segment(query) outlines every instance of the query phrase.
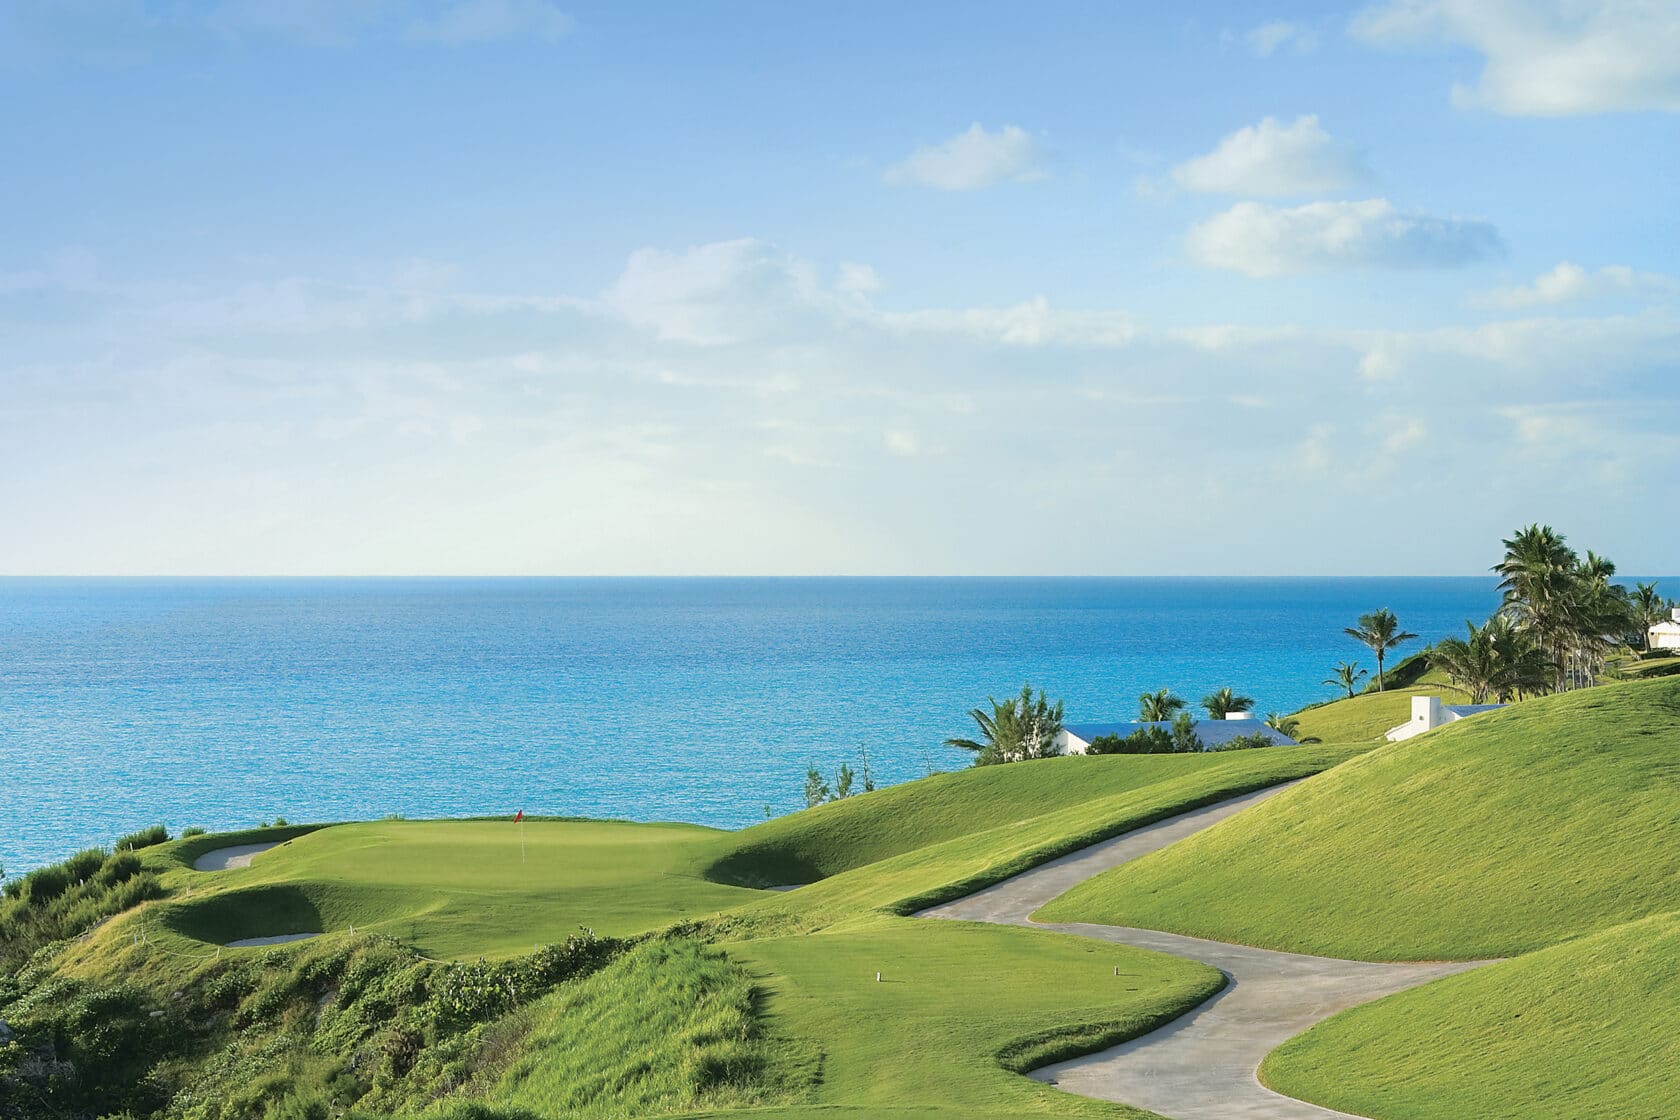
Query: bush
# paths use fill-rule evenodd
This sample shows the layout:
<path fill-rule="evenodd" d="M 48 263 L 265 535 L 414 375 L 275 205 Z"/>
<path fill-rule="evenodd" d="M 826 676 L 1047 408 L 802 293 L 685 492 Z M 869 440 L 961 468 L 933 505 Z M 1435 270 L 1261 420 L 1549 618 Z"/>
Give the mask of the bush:
<path fill-rule="evenodd" d="M 190 826 L 183 829 L 179 836 L 183 839 L 189 839 L 195 837 L 206 835 L 206 830 L 200 827 L 194 826 Z"/>
<path fill-rule="evenodd" d="M 167 842 L 170 838 L 165 826 L 159 824 L 127 835 L 118 839 L 115 844 L 113 850 L 118 852 L 131 851 Z"/>
<path fill-rule="evenodd" d="M 1236 736 L 1222 743 L 1207 749 L 1220 752 L 1271 747 L 1276 745 L 1272 739 L 1260 732 L 1255 732 Z"/>
<path fill-rule="evenodd" d="M 1087 753 L 1096 755 L 1194 753 L 1205 749 L 1202 740 L 1195 733 L 1193 720 L 1185 713 L 1180 713 L 1169 727 L 1158 723 L 1149 724 L 1125 737 L 1112 734 L 1098 737 L 1090 741 Z"/>

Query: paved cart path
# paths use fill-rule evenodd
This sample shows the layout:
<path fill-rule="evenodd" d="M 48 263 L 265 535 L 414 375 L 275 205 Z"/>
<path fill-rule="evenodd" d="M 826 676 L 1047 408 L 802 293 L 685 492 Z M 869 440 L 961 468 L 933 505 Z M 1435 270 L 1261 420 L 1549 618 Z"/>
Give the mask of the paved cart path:
<path fill-rule="evenodd" d="M 1377 964 L 1285 953 L 1155 931 L 1084 923 L 1035 923 L 1029 915 L 1085 879 L 1170 845 L 1283 791 L 1291 782 L 1194 810 L 1072 853 L 966 897 L 921 912 L 919 916 L 1029 926 L 1101 939 L 1196 960 L 1220 969 L 1230 981 L 1220 993 L 1168 1025 L 1121 1046 L 1035 1070 L 1030 1076 L 1076 1094 L 1142 1107 L 1175 1120 L 1321 1120 L 1350 1116 L 1272 1092 L 1257 1081 L 1256 1069 L 1268 1051 L 1321 1020 L 1349 1007 L 1485 963 Z"/>

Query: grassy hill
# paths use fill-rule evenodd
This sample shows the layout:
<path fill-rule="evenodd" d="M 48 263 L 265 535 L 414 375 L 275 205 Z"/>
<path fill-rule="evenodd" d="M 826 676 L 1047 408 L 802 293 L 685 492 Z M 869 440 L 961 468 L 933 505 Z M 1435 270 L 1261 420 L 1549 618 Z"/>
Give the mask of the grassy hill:
<path fill-rule="evenodd" d="M 1390 1120 L 1435 1120 L 1448 1116 L 1496 1120 L 1576 1120 L 1581 1117 L 1657 1118 L 1673 1115 L 1680 1085 L 1680 913 L 1644 919 L 1421 987 L 1338 1015 L 1275 1050 L 1262 1066 L 1261 1079 L 1272 1088 L 1343 1111 Z"/>
<path fill-rule="evenodd" d="M 1378 749 L 1174 847 L 1085 883 L 1040 911 L 1038 918 L 1144 926 L 1282 949 L 1365 959 L 1468 959 L 1516 954 L 1660 912 L 1680 909 L 1680 847 L 1671 842 L 1680 819 L 1680 679 L 1613 685 L 1534 700 Z"/>

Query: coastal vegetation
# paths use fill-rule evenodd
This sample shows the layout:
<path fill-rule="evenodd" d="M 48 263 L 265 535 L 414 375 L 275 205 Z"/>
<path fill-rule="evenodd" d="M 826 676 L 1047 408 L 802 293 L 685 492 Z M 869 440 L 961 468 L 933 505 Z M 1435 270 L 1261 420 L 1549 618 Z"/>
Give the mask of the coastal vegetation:
<path fill-rule="evenodd" d="M 980 766 L 1051 757 L 1059 752 L 1058 736 L 1062 729 L 1063 706 L 1060 700 L 1051 705 L 1042 689 L 1035 697 L 1028 683 L 1018 696 L 1002 701 L 990 698 L 990 712 L 976 707 L 969 713 L 980 734 L 979 739 L 955 738 L 947 739 L 947 745 L 974 752 L 974 764 Z"/>
<path fill-rule="evenodd" d="M 1143 722 L 1165 723 L 1173 721 L 1177 715 L 1187 709 L 1187 703 L 1168 689 L 1163 688 L 1156 691 L 1142 694 L 1139 698 L 1139 720 Z"/>
<path fill-rule="evenodd" d="M 1376 681 L 1378 691 L 1385 690 L 1384 663 L 1387 653 L 1401 645 L 1416 639 L 1419 635 L 1401 630 L 1396 615 L 1386 607 L 1359 617 L 1356 627 L 1344 628 L 1345 634 L 1370 648 L 1375 655 L 1378 669 Z"/>
<path fill-rule="evenodd" d="M 1228 685 L 1202 698 L 1201 704 L 1206 711 L 1210 719 L 1218 720 L 1223 719 L 1232 714 L 1248 712 L 1252 710 L 1255 702 L 1253 698 L 1236 694 Z"/>
<path fill-rule="evenodd" d="M 1355 687 L 1361 680 L 1369 675 L 1367 670 L 1360 668 L 1357 662 L 1345 661 L 1337 664 L 1333 677 L 1325 679 L 1321 683 L 1345 689 L 1348 700 L 1355 696 Z"/>

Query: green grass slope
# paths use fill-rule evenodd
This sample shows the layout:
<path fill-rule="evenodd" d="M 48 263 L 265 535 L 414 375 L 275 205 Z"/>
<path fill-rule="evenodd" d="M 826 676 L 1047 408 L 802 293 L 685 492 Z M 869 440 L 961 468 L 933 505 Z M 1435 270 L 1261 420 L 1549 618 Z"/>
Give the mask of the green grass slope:
<path fill-rule="evenodd" d="M 1415 696 L 1439 695 L 1448 703 L 1466 703 L 1468 698 L 1462 691 L 1430 673 L 1417 685 L 1380 692 L 1372 691 L 1296 712 L 1300 738 L 1314 737 L 1326 743 L 1381 743 L 1386 731 L 1409 720 L 1411 699 Z"/>
<path fill-rule="evenodd" d="M 772 820 L 737 833 L 706 873 L 723 881 L 758 886 L 808 883 L 914 850 L 1166 782 L 1214 773 L 1274 773 L 1281 756 L 1233 752 L 1223 755 L 1075 756 L 961 770 L 891 787 Z M 1303 755 L 1291 754 L 1282 769 L 1294 774 Z"/>
<path fill-rule="evenodd" d="M 1089 881 L 1039 911 L 1041 919 L 1145 926 L 1269 947 L 1361 959 L 1466 959 L 1512 955 L 1655 913 L 1680 909 L 1680 847 L 1671 842 L 1680 819 L 1680 679 L 1606 686 L 1527 702 L 1374 751 L 1171 848 Z"/>
<path fill-rule="evenodd" d="M 1286 1043 L 1267 1058 L 1260 1076 L 1269 1087 L 1337 1109 L 1384 1120 L 1438 1120 L 1442 1117 L 1475 1117 L 1479 1120 L 1578 1120 L 1582 1117 L 1663 1118 L 1675 1115 L 1680 1096 L 1680 914 L 1656 916 L 1443 980 L 1341 1014 Z"/>
<path fill-rule="evenodd" d="M 1360 748 L 1283 747 L 1186 756 L 1122 756 L 1057 758 L 964 772 L 899 804 L 900 814 L 913 820 L 899 825 L 901 833 L 912 832 L 919 800 L 930 806 L 970 780 L 989 793 L 1000 786 L 993 772 L 1029 788 L 1058 791 L 1038 803 L 1049 808 L 1035 816 L 1017 816 L 1004 796 L 990 818 L 975 811 L 971 830 L 940 840 L 940 830 L 931 830 L 928 843 L 788 892 L 775 894 L 733 912 L 733 924 L 749 929 L 820 929 L 881 914 L 906 914 L 968 893 L 1063 854 L 1178 813 L 1267 786 L 1321 772 L 1359 752 Z M 829 845 L 844 853 L 851 821 L 826 809 L 810 813 L 813 836 L 801 838 L 811 847 Z M 739 834 L 750 852 L 763 850 L 750 831 Z M 831 820 L 846 827 L 826 836 L 821 831 Z"/>

